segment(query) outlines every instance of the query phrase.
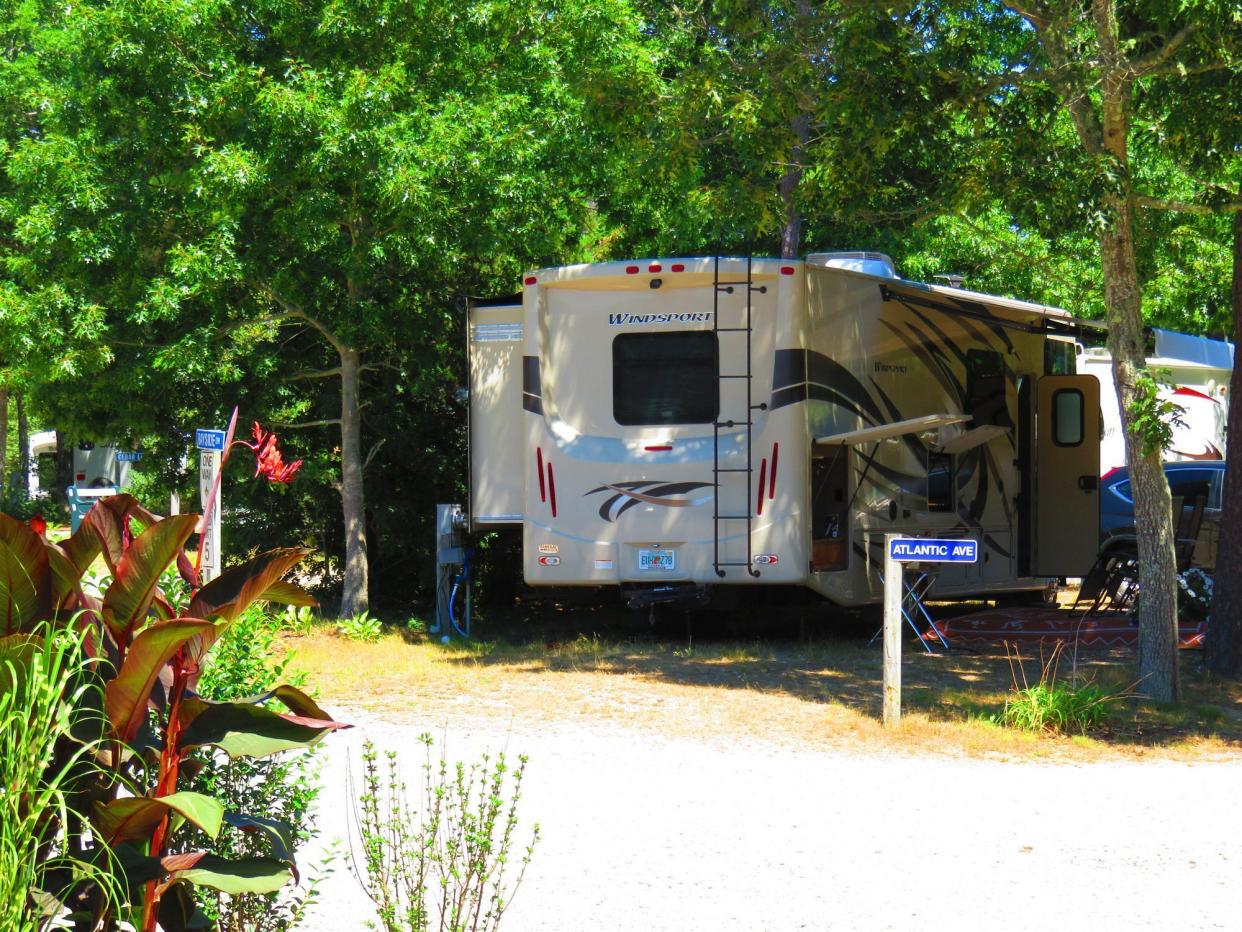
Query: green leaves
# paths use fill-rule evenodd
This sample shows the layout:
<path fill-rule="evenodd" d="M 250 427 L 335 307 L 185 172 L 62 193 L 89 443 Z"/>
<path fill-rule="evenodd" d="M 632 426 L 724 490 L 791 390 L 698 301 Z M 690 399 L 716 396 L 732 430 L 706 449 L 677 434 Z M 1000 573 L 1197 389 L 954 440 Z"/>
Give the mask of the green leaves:
<path fill-rule="evenodd" d="M 150 526 L 127 548 L 116 562 L 113 583 L 109 586 L 103 602 L 103 618 L 110 630 L 120 639 L 124 639 L 145 620 L 155 595 L 160 576 L 181 550 L 198 523 L 198 515 L 187 514 L 167 518 Z"/>
<path fill-rule="evenodd" d="M 300 548 L 288 548 L 270 551 L 223 572 L 219 577 L 203 586 L 193 598 L 188 612 L 195 617 L 212 617 L 231 622 L 255 601 L 271 598 L 286 601 L 294 591 L 291 585 L 282 581 L 281 577 L 311 551 Z"/>
<path fill-rule="evenodd" d="M 207 855 L 200 859 L 194 867 L 173 874 L 173 879 L 187 881 L 196 885 L 208 887 L 233 896 L 250 893 L 259 894 L 275 892 L 294 878 L 290 863 L 272 858 L 251 858 L 228 860 L 211 855 Z"/>
<path fill-rule="evenodd" d="M 46 547 L 41 539 L 27 525 L 0 513 L 0 636 L 27 631 L 38 621 L 48 617 L 51 609 L 50 571 Z"/>
<path fill-rule="evenodd" d="M 186 723 L 181 735 L 179 751 L 187 751 L 206 745 L 218 747 L 232 757 L 264 757 L 283 751 L 312 746 L 331 731 L 351 727 L 329 718 L 303 694 L 291 687 L 282 688 L 247 701 L 213 703 L 197 698 L 187 700 L 182 706 Z M 279 698 L 289 706 L 313 713 L 314 717 L 308 715 L 280 713 L 258 703 L 272 697 Z"/>
<path fill-rule="evenodd" d="M 185 791 L 157 798 L 141 797 L 127 797 L 95 805 L 93 822 L 104 840 L 111 846 L 119 842 L 148 837 L 166 814 L 176 813 L 195 825 L 210 837 L 215 838 L 223 825 L 224 807 L 215 800 L 202 794 Z"/>
<path fill-rule="evenodd" d="M 191 619 L 177 619 L 151 625 L 137 635 L 126 654 L 120 671 L 105 687 L 105 713 L 116 737 L 126 743 L 132 741 L 146 717 L 148 701 L 153 687 L 161 672 L 172 657 L 188 640 L 213 628 L 213 622 Z"/>

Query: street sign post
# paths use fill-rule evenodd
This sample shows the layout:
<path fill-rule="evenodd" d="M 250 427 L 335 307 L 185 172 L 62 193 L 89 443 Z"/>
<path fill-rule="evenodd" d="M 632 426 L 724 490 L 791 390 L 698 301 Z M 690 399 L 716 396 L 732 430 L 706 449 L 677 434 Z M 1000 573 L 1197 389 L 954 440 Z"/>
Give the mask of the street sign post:
<path fill-rule="evenodd" d="M 885 537 L 883 618 L 883 724 L 890 727 L 898 724 L 901 716 L 901 624 L 904 589 L 904 563 L 974 563 L 978 561 L 978 541 L 968 538 L 952 539 L 910 538 L 888 533 Z"/>
<path fill-rule="evenodd" d="M 196 446 L 201 450 L 206 450 L 223 451 L 226 434 L 224 430 L 210 429 L 196 429 Z"/>
<path fill-rule="evenodd" d="M 196 434 L 196 444 L 199 448 L 200 464 L 200 510 L 205 510 L 218 474 L 220 470 L 225 438 L 225 431 L 210 429 L 197 429 Z M 202 535 L 202 558 L 200 568 L 200 582 L 205 583 L 219 576 L 221 565 L 221 525 L 222 489 L 217 489 L 210 513 L 204 516 Z"/>

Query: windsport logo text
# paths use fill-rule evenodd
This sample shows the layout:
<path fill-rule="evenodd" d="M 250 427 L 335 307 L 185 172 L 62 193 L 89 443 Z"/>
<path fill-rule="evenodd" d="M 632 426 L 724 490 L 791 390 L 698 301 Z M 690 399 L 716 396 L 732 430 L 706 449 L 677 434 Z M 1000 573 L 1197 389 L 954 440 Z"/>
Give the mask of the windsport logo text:
<path fill-rule="evenodd" d="M 697 323 L 711 322 L 711 312 L 688 312 L 686 313 L 667 313 L 645 314 L 618 313 L 609 315 L 609 324 L 616 326 L 640 324 Z"/>

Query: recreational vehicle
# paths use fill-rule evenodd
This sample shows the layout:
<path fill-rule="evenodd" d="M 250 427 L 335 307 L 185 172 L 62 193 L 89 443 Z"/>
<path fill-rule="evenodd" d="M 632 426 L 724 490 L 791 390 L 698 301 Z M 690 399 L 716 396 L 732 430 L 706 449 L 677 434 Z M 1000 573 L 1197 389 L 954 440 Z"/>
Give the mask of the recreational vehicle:
<path fill-rule="evenodd" d="M 1075 371 L 1074 336 L 1089 325 L 1053 307 L 900 279 L 887 256 L 833 252 L 801 260 L 728 258 L 651 259 L 542 269 L 527 273 L 520 296 L 471 301 L 468 310 L 470 500 L 463 522 L 476 531 L 508 525 L 522 528 L 524 577 L 530 585 L 639 587 L 673 593 L 715 585 L 806 587 L 845 607 L 879 601 L 885 533 L 975 539 L 979 562 L 944 566 L 934 592 L 944 597 L 1043 589 L 1049 578 L 1084 574 L 1096 555 L 1098 529 L 1099 382 Z"/>
<path fill-rule="evenodd" d="M 1165 461 L 1223 460 L 1225 455 L 1228 408 L 1228 389 L 1233 367 L 1233 346 L 1226 342 L 1155 329 L 1155 354 L 1146 360 L 1148 367 L 1170 383 L 1160 390 L 1160 400 L 1170 401 L 1180 408 L 1180 423 L 1174 424 L 1172 442 L 1164 454 Z M 1104 432 L 1101 444 L 1101 474 L 1105 475 L 1127 464 L 1119 403 L 1112 370 L 1112 356 L 1106 348 L 1080 348 L 1078 372 L 1096 375 L 1100 382 L 1103 401 Z"/>

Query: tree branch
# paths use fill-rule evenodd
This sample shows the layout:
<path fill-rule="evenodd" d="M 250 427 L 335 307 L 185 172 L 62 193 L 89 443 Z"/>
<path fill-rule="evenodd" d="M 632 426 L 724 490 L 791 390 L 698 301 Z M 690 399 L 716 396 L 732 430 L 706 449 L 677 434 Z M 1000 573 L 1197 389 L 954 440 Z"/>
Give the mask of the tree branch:
<path fill-rule="evenodd" d="M 323 370 L 304 370 L 293 373 L 285 377 L 285 381 L 306 380 L 328 378 L 340 375 L 342 371 L 340 367 Z"/>
<path fill-rule="evenodd" d="M 340 425 L 342 421 L 338 418 L 332 418 L 307 422 L 291 423 L 277 423 L 272 426 L 284 429 L 298 429 L 319 427 L 326 426 Z"/>
<path fill-rule="evenodd" d="M 1208 215 L 1233 213 L 1242 211 L 1242 201 L 1235 201 L 1217 206 L 1213 206 L 1182 201 L 1155 198 L 1141 195 L 1135 195 L 1135 202 L 1138 206 L 1151 209 L 1181 212 L 1204 216 Z"/>
<path fill-rule="evenodd" d="M 362 469 L 365 471 L 368 467 L 380 449 L 386 441 L 387 438 L 382 438 L 377 442 L 376 442 L 366 456 L 362 465 Z"/>
<path fill-rule="evenodd" d="M 1140 77 L 1155 70 L 1168 62 L 1198 29 L 1198 24 L 1189 24 L 1178 31 L 1159 49 L 1130 61 L 1130 68 L 1135 77 Z"/>
<path fill-rule="evenodd" d="M 327 326 L 304 310 L 300 305 L 286 298 L 265 282 L 261 281 L 251 281 L 253 287 L 283 308 L 289 317 L 303 320 L 319 332 L 330 345 L 339 353 L 345 353 L 348 348 Z"/>

